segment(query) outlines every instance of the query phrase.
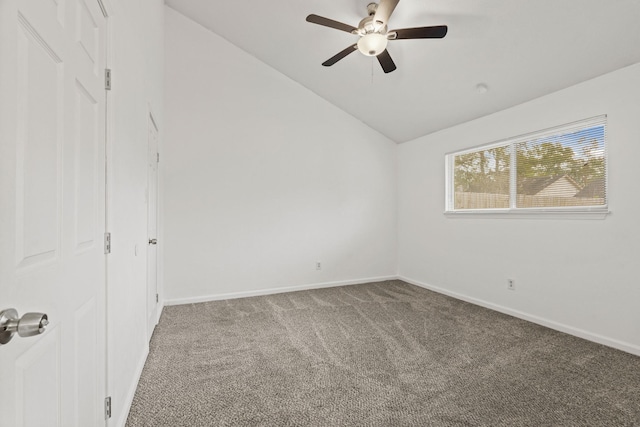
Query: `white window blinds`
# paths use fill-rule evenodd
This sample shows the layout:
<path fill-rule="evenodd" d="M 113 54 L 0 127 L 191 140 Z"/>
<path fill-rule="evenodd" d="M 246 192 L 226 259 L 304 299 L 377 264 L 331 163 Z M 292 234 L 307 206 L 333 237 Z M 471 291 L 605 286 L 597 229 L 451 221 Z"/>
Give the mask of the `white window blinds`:
<path fill-rule="evenodd" d="M 447 211 L 476 210 L 507 210 L 574 209 L 582 207 L 603 207 L 607 205 L 606 188 L 606 115 L 595 118 L 511 139 L 506 141 L 448 155 L 448 176 Z"/>

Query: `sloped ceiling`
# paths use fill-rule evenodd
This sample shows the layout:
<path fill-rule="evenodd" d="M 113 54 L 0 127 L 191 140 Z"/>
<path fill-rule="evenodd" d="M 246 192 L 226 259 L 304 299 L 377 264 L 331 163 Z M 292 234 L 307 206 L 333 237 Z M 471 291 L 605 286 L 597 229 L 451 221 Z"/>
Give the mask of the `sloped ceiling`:
<path fill-rule="evenodd" d="M 640 0 L 401 0 L 390 20 L 389 29 L 436 25 L 448 25 L 448 35 L 442 40 L 390 40 L 388 49 L 399 69 L 385 75 L 376 60 L 356 52 L 331 67 L 320 66 L 322 62 L 358 40 L 356 35 L 305 22 L 306 15 L 313 13 L 355 26 L 366 16 L 367 0 L 284 0 L 274 1 L 166 0 L 166 4 L 274 68 L 394 141 L 403 142 L 516 105 L 640 61 Z M 489 89 L 483 94 L 477 85 L 484 85 Z M 220 66 L 225 67 L 225 57 L 219 57 Z M 208 56 L 217 52 L 202 52 Z"/>

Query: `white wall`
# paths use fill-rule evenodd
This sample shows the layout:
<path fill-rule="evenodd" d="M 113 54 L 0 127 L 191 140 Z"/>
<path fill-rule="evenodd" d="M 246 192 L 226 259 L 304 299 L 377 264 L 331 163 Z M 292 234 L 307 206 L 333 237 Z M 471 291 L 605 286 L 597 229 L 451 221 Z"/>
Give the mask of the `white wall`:
<path fill-rule="evenodd" d="M 163 42 L 163 22 L 164 6 L 162 0 L 145 0 L 135 1 L 116 0 L 111 2 L 110 15 L 111 44 L 109 66 L 113 71 L 113 87 L 108 96 L 109 121 L 108 161 L 108 229 L 112 234 L 112 252 L 107 258 L 108 280 L 108 393 L 112 398 L 112 418 L 109 425 L 124 426 L 127 415 L 148 350 L 146 319 L 147 299 L 146 267 L 147 209 L 146 199 L 147 177 L 147 132 L 149 111 L 152 110 L 160 128 L 160 139 L 163 133 Z"/>
<path fill-rule="evenodd" d="M 419 284 L 437 288 L 441 291 L 635 353 L 640 355 L 640 290 L 637 265 L 640 260 L 640 202 L 637 173 L 640 154 L 640 64 L 638 64 L 492 115 L 402 144 L 398 152 L 399 190 L 398 272 L 401 276 Z M 445 153 L 567 123 L 602 114 L 608 114 L 607 138 L 609 161 L 609 204 L 611 213 L 605 220 L 450 218 L 443 216 L 445 195 Z M 506 278 L 515 278 L 516 291 L 506 290 Z"/>
<path fill-rule="evenodd" d="M 303 87 L 214 34 L 167 7 L 166 12 L 165 90 L 166 125 L 164 163 L 165 197 L 165 297 L 173 303 L 265 292 L 278 288 L 361 280 L 395 275 L 396 201 L 395 144 Z M 322 271 L 315 270 L 316 261 L 322 261 Z"/>

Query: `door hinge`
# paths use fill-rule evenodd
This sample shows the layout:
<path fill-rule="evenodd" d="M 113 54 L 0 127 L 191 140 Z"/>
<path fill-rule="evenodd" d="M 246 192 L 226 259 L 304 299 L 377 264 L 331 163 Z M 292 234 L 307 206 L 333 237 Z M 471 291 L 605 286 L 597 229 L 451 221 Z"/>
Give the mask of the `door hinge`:
<path fill-rule="evenodd" d="M 112 84 L 112 78 L 111 73 L 112 75 L 111 69 L 105 69 L 105 90 L 111 90 Z"/>
<path fill-rule="evenodd" d="M 107 232 L 106 232 L 104 236 L 104 253 L 106 254 L 110 254 L 111 252 L 111 233 Z"/>
<path fill-rule="evenodd" d="M 111 398 L 110 396 L 105 398 L 105 419 L 110 419 L 112 415 L 111 404 Z"/>
<path fill-rule="evenodd" d="M 159 294 L 156 293 L 156 303 L 160 302 L 159 301 Z"/>
<path fill-rule="evenodd" d="M 159 153 L 157 153 L 157 163 L 159 163 L 159 159 L 160 159 Z"/>

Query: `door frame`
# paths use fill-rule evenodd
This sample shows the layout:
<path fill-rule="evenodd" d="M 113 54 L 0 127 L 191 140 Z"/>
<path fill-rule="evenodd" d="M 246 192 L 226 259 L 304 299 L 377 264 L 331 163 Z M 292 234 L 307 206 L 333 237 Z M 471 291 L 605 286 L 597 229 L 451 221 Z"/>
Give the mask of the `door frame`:
<path fill-rule="evenodd" d="M 105 151 L 104 155 L 105 169 L 105 236 L 111 229 L 111 217 L 112 205 L 111 194 L 113 173 L 111 163 L 113 152 L 113 107 L 110 101 L 111 95 L 110 91 L 105 89 Z M 104 370 L 105 386 L 104 394 L 105 398 L 105 411 L 106 409 L 106 399 L 112 396 L 114 380 L 111 367 L 113 360 L 111 355 L 112 349 L 111 343 L 114 332 L 110 329 L 111 307 L 109 299 L 110 278 L 109 273 L 109 254 L 105 254 L 105 276 L 104 299 L 105 358 Z M 113 59 L 113 22 L 111 18 L 114 14 L 115 8 L 112 0 L 97 0 L 101 8 L 106 21 L 105 32 L 105 69 L 112 69 Z M 109 426 L 112 417 L 107 417 L 105 412 L 105 427 Z M 108 408 L 111 409 L 111 403 Z"/>

